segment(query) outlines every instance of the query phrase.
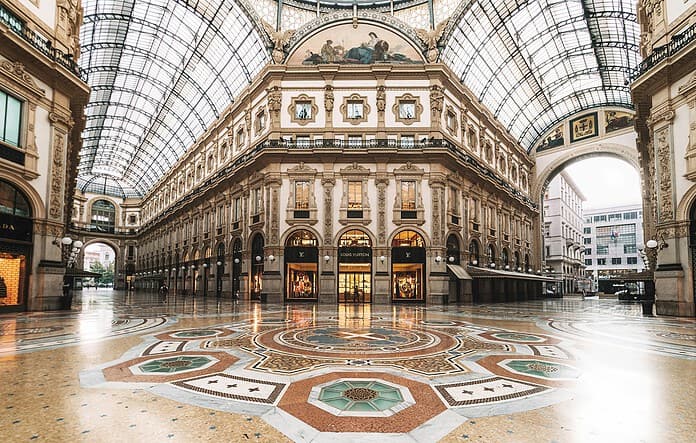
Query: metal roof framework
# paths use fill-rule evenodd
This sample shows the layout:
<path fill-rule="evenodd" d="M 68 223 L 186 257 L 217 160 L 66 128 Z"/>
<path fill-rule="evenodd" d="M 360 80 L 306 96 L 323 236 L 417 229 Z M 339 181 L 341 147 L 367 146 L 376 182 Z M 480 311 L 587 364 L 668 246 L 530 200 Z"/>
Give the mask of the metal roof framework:
<path fill-rule="evenodd" d="M 447 39 L 442 58 L 484 105 L 488 107 L 514 137 L 529 151 L 547 132 L 564 119 L 580 111 L 601 106 L 614 106 L 633 109 L 628 82 L 631 69 L 639 63 L 639 29 L 636 12 L 636 2 L 631 0 L 479 0 L 470 2 L 463 10 Z"/>
<path fill-rule="evenodd" d="M 152 187 L 234 99 L 241 89 L 248 85 L 269 59 L 263 38 L 244 9 L 235 0 L 84 0 L 84 23 L 81 30 L 82 51 L 80 65 L 88 75 L 88 83 L 92 89 L 90 101 L 86 108 L 87 123 L 83 135 L 83 146 L 78 167 L 78 188 L 84 191 L 105 193 L 122 197 L 142 197 Z"/>

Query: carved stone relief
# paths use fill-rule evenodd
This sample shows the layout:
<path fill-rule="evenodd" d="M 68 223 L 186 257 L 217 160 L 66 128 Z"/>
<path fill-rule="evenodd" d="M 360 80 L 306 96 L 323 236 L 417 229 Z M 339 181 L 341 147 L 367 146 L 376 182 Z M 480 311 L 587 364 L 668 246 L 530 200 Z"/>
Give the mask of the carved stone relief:
<path fill-rule="evenodd" d="M 331 177 L 324 177 L 321 182 L 323 187 L 324 193 L 324 245 L 328 246 L 332 245 L 333 229 L 333 198 L 332 200 L 333 193 L 333 189 L 335 185 L 335 179 Z"/>
<path fill-rule="evenodd" d="M 669 140 L 669 128 L 666 127 L 655 133 L 657 148 L 658 178 L 660 205 L 659 206 L 660 222 L 670 220 L 674 218 L 673 204 L 672 187 L 671 148 Z"/>
<path fill-rule="evenodd" d="M 63 188 L 63 184 L 65 180 L 64 165 L 63 159 L 65 150 L 64 146 L 65 140 L 65 134 L 57 130 L 54 130 L 53 147 L 53 156 L 51 172 L 50 199 L 49 213 L 52 218 L 56 219 L 60 219 L 62 215 Z"/>

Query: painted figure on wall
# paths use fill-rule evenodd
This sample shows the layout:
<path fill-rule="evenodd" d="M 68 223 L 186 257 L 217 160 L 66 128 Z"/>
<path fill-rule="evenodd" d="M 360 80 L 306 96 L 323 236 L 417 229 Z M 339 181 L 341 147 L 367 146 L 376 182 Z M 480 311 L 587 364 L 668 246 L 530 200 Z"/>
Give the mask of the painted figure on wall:
<path fill-rule="evenodd" d="M 313 65 L 334 63 L 339 64 L 359 64 L 392 63 L 402 64 L 422 63 L 417 52 L 402 38 L 384 29 L 373 26 L 367 25 L 357 31 L 351 27 L 337 26 L 328 31 L 320 32 L 309 39 L 289 57 L 289 64 L 298 63 L 305 65 Z"/>

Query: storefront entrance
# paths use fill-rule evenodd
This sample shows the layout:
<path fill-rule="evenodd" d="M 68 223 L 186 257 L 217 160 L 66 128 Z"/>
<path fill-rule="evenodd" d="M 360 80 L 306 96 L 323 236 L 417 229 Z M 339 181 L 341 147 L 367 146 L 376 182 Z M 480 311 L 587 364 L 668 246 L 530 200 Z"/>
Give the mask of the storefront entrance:
<path fill-rule="evenodd" d="M 345 233 L 339 240 L 338 259 L 338 303 L 370 303 L 372 299 L 372 254 L 371 241 L 367 234 L 359 230 L 352 230 Z"/>
<path fill-rule="evenodd" d="M 288 237 L 284 251 L 285 269 L 285 298 L 289 301 L 317 301 L 318 252 L 317 246 L 318 244 L 316 237 L 310 232 L 306 230 L 299 230 L 294 232 Z"/>
<path fill-rule="evenodd" d="M 29 260 L 32 244 L 33 225 L 29 203 L 23 194 L 8 182 L 0 181 L 0 312 L 7 311 L 18 311 L 25 310 L 28 286 L 28 274 Z"/>
<path fill-rule="evenodd" d="M 391 294 L 392 301 L 396 302 L 400 302 L 404 301 L 421 302 L 425 300 L 425 247 L 423 239 L 419 234 L 413 231 L 402 231 L 396 235 L 392 241 L 392 271 Z"/>

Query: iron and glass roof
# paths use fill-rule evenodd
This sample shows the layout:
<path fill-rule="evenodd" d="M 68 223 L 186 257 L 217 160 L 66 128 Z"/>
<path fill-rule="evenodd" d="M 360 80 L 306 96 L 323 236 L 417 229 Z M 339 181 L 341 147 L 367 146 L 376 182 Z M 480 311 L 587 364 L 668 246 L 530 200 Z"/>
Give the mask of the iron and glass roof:
<path fill-rule="evenodd" d="M 639 63 L 639 26 L 637 22 L 635 0 L 477 0 L 469 4 L 446 42 L 442 58 L 479 99 L 528 150 L 554 125 L 570 115 L 586 109 L 607 105 L 633 108 L 628 83 L 630 69 Z"/>
<path fill-rule="evenodd" d="M 264 38 L 238 0 L 83 0 L 84 22 L 81 32 L 82 51 L 79 65 L 87 73 L 92 91 L 86 110 L 87 121 L 78 171 L 78 188 L 85 190 L 107 189 L 123 197 L 144 196 L 234 99 L 270 59 Z M 467 0 L 441 44 L 445 47 L 442 59 L 526 148 L 531 149 L 539 138 L 565 117 L 586 109 L 607 105 L 632 108 L 628 81 L 629 69 L 639 64 L 639 33 L 634 0 Z M 382 0 L 355 0 L 357 7 L 374 8 L 390 3 Z M 346 7 L 352 0 L 320 1 L 320 7 Z M 393 1 L 401 7 L 423 3 L 419 0 Z M 308 5 L 317 3 L 309 0 L 288 0 Z"/>
<path fill-rule="evenodd" d="M 86 71 L 92 92 L 85 112 L 87 120 L 78 172 L 78 187 L 83 190 L 90 189 L 97 183 L 119 184 L 125 196 L 143 196 L 151 187 L 179 158 L 234 99 L 237 93 L 250 82 L 268 60 L 268 54 L 263 41 L 248 16 L 234 0 L 185 1 L 165 0 L 84 0 L 84 23 L 81 30 L 82 51 L 79 64 Z"/>

